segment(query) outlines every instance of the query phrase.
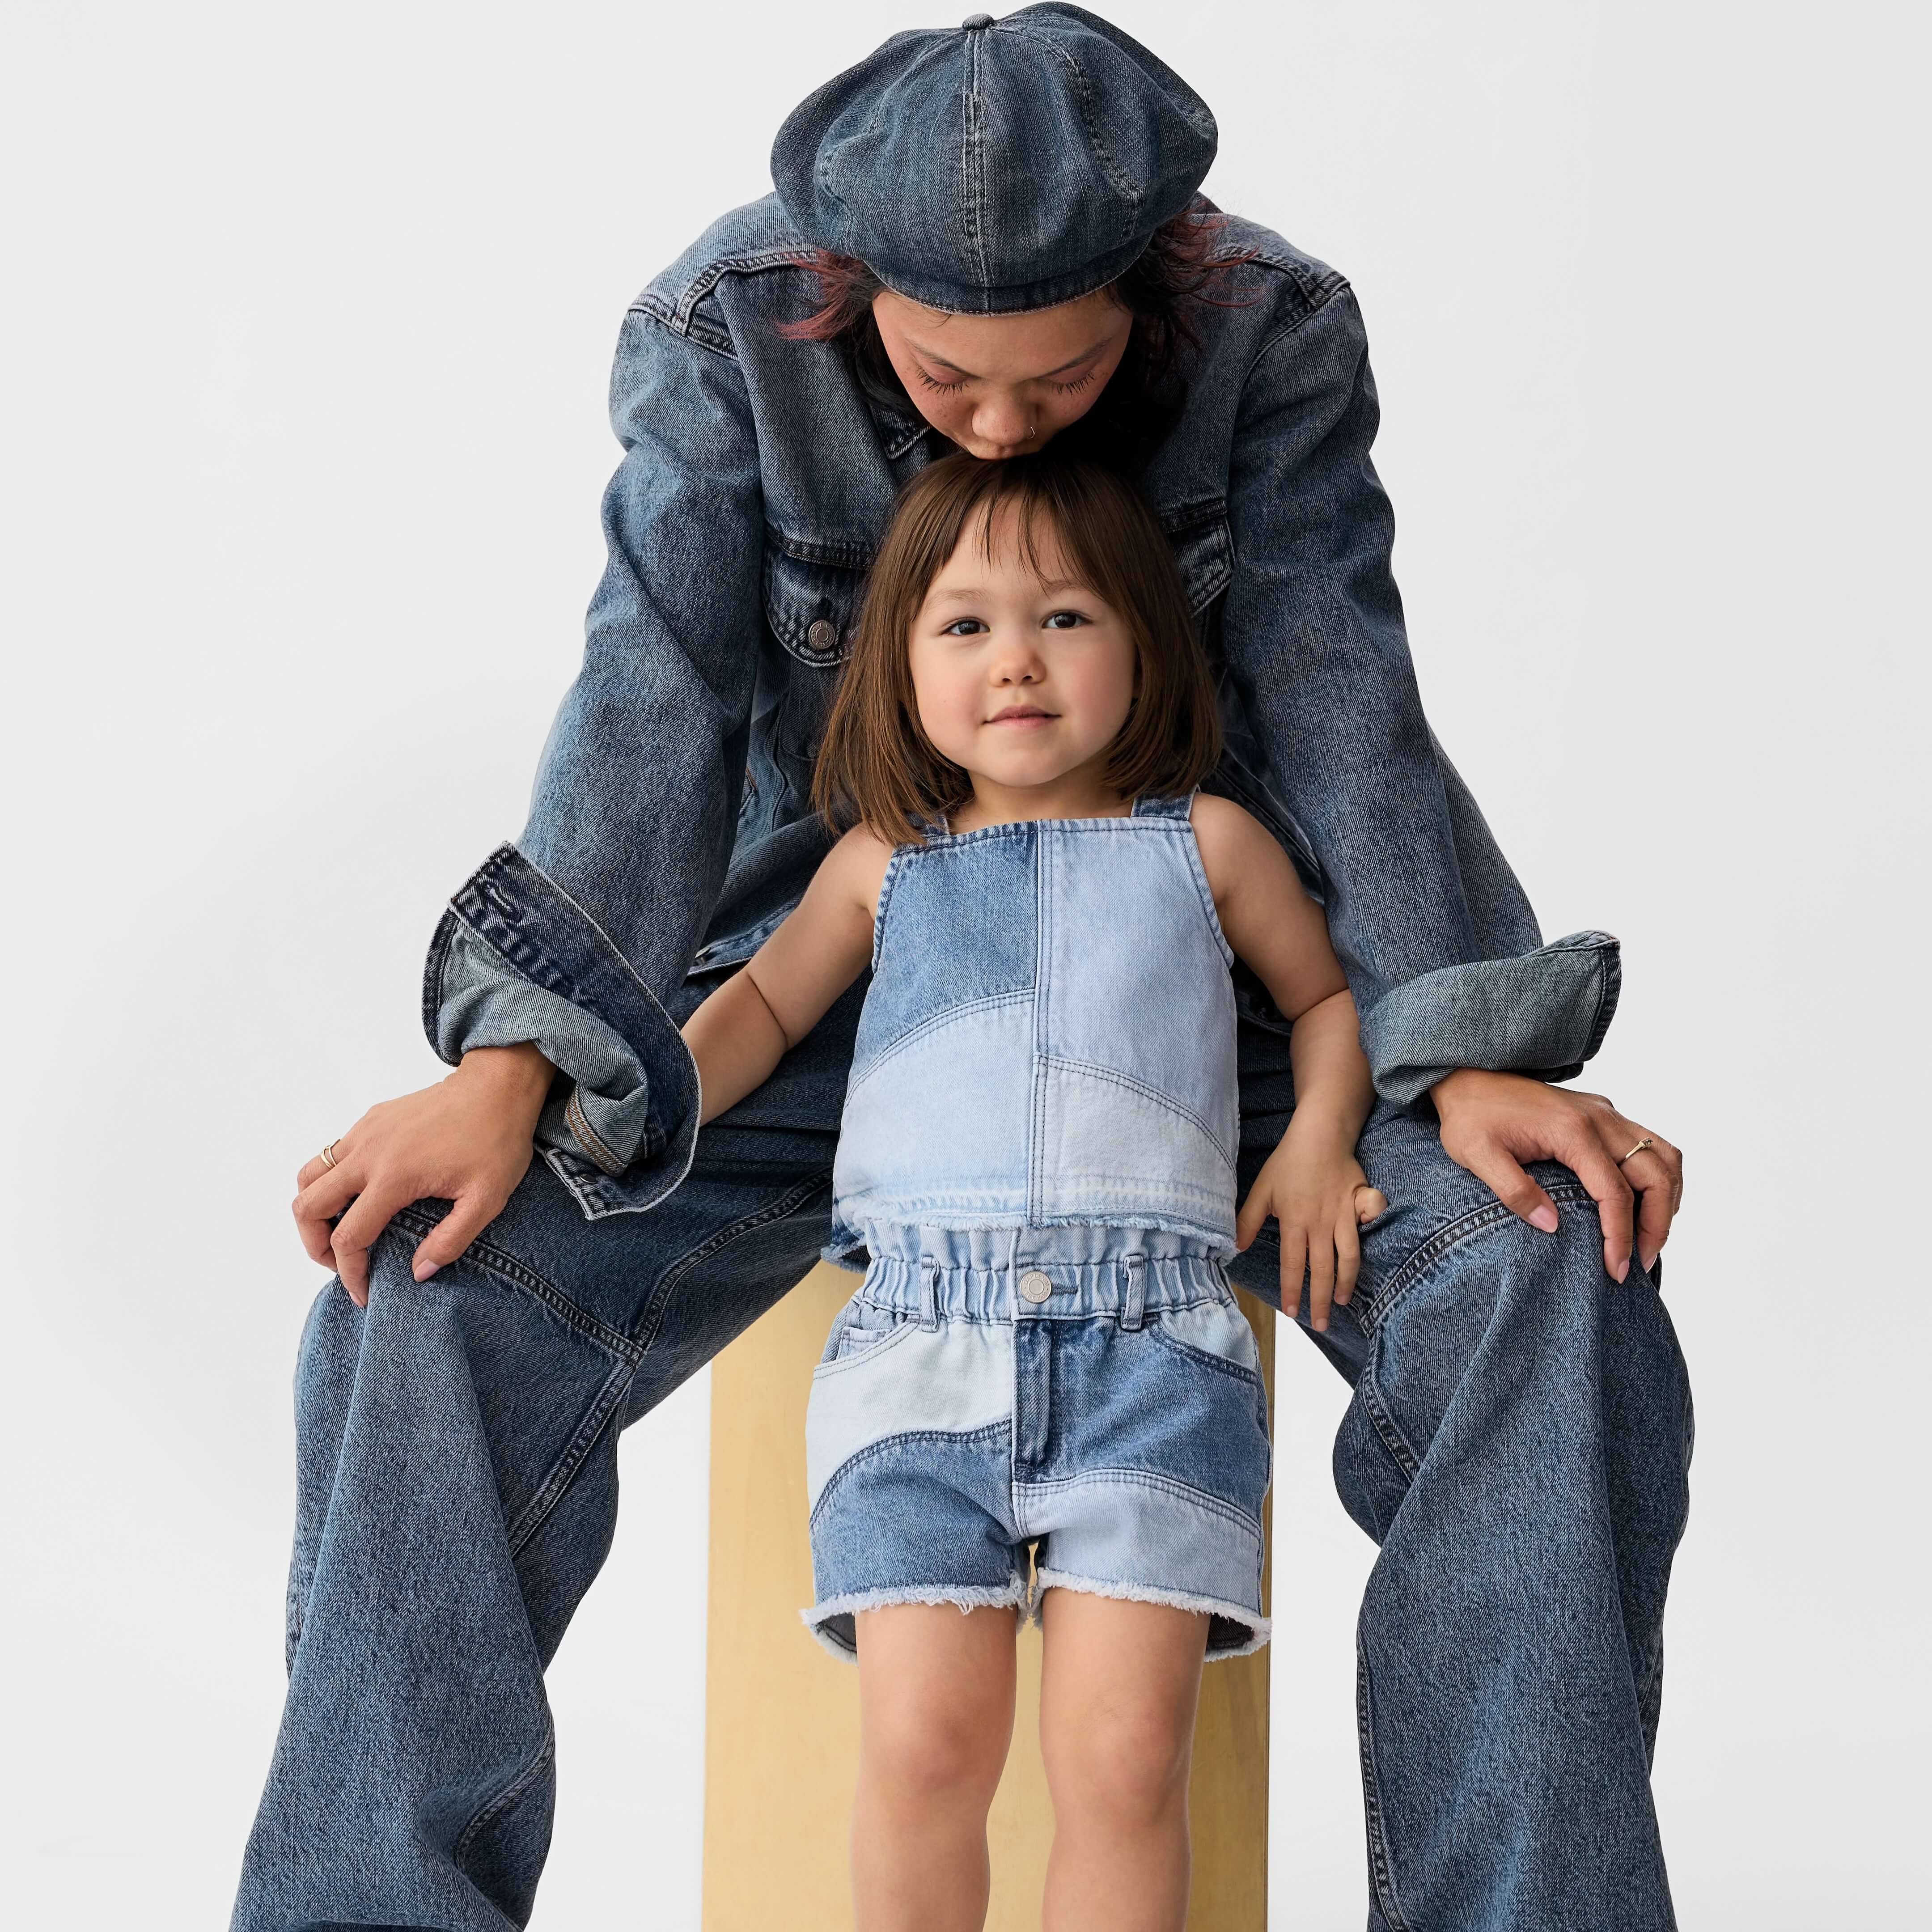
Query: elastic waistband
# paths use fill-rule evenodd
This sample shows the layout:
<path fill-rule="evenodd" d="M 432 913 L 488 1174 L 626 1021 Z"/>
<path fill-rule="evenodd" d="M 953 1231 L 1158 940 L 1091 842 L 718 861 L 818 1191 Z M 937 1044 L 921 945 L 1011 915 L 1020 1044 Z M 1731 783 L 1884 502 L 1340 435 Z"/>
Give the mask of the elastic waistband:
<path fill-rule="evenodd" d="M 1134 1326 L 1144 1312 L 1232 1299 L 1226 1264 L 1200 1242 L 1162 1230 L 1085 1224 L 1075 1226 L 970 1229 L 872 1226 L 866 1231 L 872 1258 L 859 1296 L 874 1306 L 928 1320 L 943 1318 L 994 1322 L 1117 1315 Z"/>

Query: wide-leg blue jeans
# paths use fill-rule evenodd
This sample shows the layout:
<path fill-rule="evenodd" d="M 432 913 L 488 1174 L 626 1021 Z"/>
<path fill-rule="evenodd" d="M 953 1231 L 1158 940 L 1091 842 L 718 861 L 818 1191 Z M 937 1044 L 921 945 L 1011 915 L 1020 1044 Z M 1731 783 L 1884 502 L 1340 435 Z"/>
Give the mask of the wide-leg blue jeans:
<path fill-rule="evenodd" d="M 758 1094 L 704 1130 L 686 1181 L 654 1210 L 590 1221 L 542 1161 L 466 1256 L 421 1286 L 410 1277 L 412 1250 L 446 1204 L 426 1201 L 399 1216 L 375 1250 L 366 1312 L 332 1282 L 317 1298 L 302 1341 L 296 1376 L 298 1501 L 288 1617 L 289 1694 L 234 1912 L 236 1932 L 397 1925 L 496 1932 L 528 1920 L 551 1828 L 554 1739 L 542 1673 L 611 1545 L 618 1436 L 803 1276 L 827 1234 L 832 1150 L 860 994 L 855 988 Z M 1363 1137 L 1363 1163 L 1392 1204 L 1365 1232 L 1360 1287 L 1318 1344 L 1354 1387 L 1334 1456 L 1343 1504 L 1380 1547 L 1359 1619 L 1358 1700 L 1372 1932 L 1658 1932 L 1674 1924 L 1648 1778 L 1660 1706 L 1662 1611 L 1672 1556 L 1685 1520 L 1692 1412 L 1683 1360 L 1653 1278 L 1634 1266 L 1621 1285 L 1605 1274 L 1594 1206 L 1565 1169 L 1538 1168 L 1561 1214 L 1555 1236 L 1529 1229 L 1442 1153 L 1432 1121 L 1382 1106 Z M 1242 1191 L 1278 1141 L 1291 1103 L 1284 1041 L 1244 1024 Z M 1237 1280 L 1279 1301 L 1273 1223 L 1233 1268 Z"/>

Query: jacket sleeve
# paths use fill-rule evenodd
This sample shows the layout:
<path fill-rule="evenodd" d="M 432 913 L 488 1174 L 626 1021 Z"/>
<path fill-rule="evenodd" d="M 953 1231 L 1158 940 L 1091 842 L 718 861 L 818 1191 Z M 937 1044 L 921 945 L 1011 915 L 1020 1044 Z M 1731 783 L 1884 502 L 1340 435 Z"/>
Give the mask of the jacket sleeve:
<path fill-rule="evenodd" d="M 611 419 L 625 453 L 602 500 L 608 563 L 589 612 L 584 662 L 542 751 L 526 826 L 458 889 L 431 944 L 424 989 L 425 1030 L 446 1060 L 476 1046 L 536 1039 L 573 1079 L 568 1138 L 554 1135 L 545 1155 L 592 1214 L 649 1207 L 676 1186 L 690 1164 L 699 1112 L 696 1068 L 663 1004 L 684 977 L 724 878 L 736 812 L 756 670 L 764 518 L 755 430 L 746 385 L 721 316 L 708 314 L 702 338 L 641 304 L 626 318 L 611 381 Z"/>
<path fill-rule="evenodd" d="M 1363 1040 L 1379 1092 L 1411 1102 L 1454 1067 L 1474 1066 L 1568 1078 L 1596 1051 L 1611 1018 L 1618 986 L 1617 941 L 1604 933 L 1580 934 L 1544 947 L 1528 903 L 1466 788 L 1439 752 L 1423 714 L 1390 564 L 1394 514 L 1369 457 L 1379 416 L 1361 319 L 1351 290 L 1339 284 L 1324 302 L 1264 341 L 1246 380 L 1233 449 L 1228 500 L 1236 560 L 1222 633 L 1228 670 L 1270 766 L 1270 783 L 1306 835 L 1321 868 L 1330 932 L 1361 1011 Z"/>

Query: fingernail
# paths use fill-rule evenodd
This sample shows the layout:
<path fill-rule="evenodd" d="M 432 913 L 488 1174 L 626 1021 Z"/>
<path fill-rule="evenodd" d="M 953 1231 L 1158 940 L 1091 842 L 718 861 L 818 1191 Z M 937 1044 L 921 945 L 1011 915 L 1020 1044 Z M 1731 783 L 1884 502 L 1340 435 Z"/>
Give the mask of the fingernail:
<path fill-rule="evenodd" d="M 1558 1226 L 1558 1212 L 1554 1205 L 1546 1202 L 1529 1216 L 1530 1224 L 1540 1231 L 1548 1234 L 1555 1234 Z"/>
<path fill-rule="evenodd" d="M 1614 1278 L 1620 1284 L 1626 1280 L 1628 1276 L 1630 1264 L 1627 1258 L 1616 1271 Z"/>
<path fill-rule="evenodd" d="M 412 1278 L 418 1283 L 431 1277 L 438 1270 L 439 1264 L 418 1261 L 412 1264 Z"/>
<path fill-rule="evenodd" d="M 1325 1332 L 1329 1324 L 1326 1317 L 1314 1321 L 1312 1324 L 1315 1331 L 1318 1333 Z"/>

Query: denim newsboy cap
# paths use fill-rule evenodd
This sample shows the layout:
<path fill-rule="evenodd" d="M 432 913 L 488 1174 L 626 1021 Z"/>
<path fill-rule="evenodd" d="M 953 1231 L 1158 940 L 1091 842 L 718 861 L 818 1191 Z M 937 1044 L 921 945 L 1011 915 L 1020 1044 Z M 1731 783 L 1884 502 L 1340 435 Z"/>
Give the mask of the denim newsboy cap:
<path fill-rule="evenodd" d="M 815 246 L 861 259 L 887 287 L 927 306 L 951 312 L 1005 314 L 1073 300 L 1111 281 L 1133 262 L 1160 224 L 1188 206 L 1216 152 L 1216 124 L 1207 105 L 1178 75 L 1127 34 L 1082 8 L 1053 0 L 1005 16 L 972 14 L 960 28 L 903 32 L 811 94 L 786 118 L 772 149 L 772 178 L 781 202 L 803 237 Z"/>

